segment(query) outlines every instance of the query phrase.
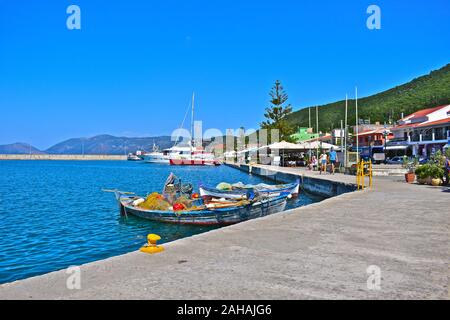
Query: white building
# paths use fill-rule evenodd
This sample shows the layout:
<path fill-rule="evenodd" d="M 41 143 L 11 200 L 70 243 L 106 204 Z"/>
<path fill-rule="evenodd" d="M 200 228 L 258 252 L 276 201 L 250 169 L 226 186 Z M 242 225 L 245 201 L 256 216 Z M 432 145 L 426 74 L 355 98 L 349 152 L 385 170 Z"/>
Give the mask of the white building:
<path fill-rule="evenodd" d="M 409 149 L 409 154 L 416 156 L 427 156 L 439 150 L 442 150 L 449 143 L 450 137 L 450 105 L 445 105 L 432 108 L 420 110 L 398 121 L 398 125 L 392 128 L 395 137 L 388 143 L 388 148 Z"/>

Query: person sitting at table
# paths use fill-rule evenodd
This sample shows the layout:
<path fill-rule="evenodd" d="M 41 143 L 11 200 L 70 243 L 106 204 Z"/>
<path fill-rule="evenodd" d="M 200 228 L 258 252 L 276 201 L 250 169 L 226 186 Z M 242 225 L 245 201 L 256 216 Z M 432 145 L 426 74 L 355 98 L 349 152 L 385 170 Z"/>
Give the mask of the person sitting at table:
<path fill-rule="evenodd" d="M 309 165 L 309 169 L 314 171 L 317 170 L 318 163 L 317 159 L 315 155 L 314 154 L 311 158 L 311 160 Z"/>

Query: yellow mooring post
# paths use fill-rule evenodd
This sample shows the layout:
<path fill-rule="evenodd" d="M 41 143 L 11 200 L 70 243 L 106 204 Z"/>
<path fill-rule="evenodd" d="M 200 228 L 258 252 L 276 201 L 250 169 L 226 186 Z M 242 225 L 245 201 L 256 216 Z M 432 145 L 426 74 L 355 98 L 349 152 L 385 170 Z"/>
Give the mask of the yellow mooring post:
<path fill-rule="evenodd" d="M 369 187 L 372 188 L 373 184 L 372 161 L 371 163 L 370 159 L 369 161 L 360 160 L 360 161 L 357 165 L 357 189 L 364 189 L 365 187 L 365 176 L 369 177 Z"/>
<path fill-rule="evenodd" d="M 159 235 L 153 234 L 149 234 L 147 237 L 148 243 L 142 247 L 140 249 L 141 252 L 143 252 L 151 254 L 160 252 L 164 250 L 164 247 L 162 246 L 158 246 L 157 243 L 161 238 Z"/>
<path fill-rule="evenodd" d="M 357 188 L 359 191 L 360 183 L 360 163 L 357 163 L 356 166 L 357 171 L 356 172 L 356 176 Z"/>

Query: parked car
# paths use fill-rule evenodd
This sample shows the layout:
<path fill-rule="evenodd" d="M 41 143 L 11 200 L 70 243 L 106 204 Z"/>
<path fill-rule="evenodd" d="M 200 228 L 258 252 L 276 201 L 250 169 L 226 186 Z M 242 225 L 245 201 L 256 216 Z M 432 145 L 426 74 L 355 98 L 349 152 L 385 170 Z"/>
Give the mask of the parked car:
<path fill-rule="evenodd" d="M 394 157 L 387 159 L 386 162 L 388 164 L 402 164 L 403 162 L 403 157 L 401 156 L 394 156 Z"/>

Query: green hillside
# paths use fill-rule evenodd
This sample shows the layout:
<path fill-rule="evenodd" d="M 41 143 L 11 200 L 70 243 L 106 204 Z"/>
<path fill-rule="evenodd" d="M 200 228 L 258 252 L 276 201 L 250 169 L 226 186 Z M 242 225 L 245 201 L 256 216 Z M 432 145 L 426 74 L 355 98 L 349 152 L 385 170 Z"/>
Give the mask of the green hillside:
<path fill-rule="evenodd" d="M 394 122 L 400 119 L 403 112 L 405 116 L 418 110 L 445 104 L 450 104 L 450 63 L 446 66 L 427 75 L 415 79 L 407 83 L 368 97 L 358 99 L 358 110 L 360 119 L 370 119 L 371 123 L 378 121 L 381 123 L 389 122 L 389 119 Z M 319 106 L 319 129 L 322 131 L 328 131 L 333 127 L 340 127 L 340 120 L 344 120 L 345 108 L 345 100 L 337 102 Z M 289 122 L 297 127 L 308 127 L 308 107 L 291 113 L 287 118 Z M 348 106 L 348 122 L 350 126 L 355 123 L 355 100 L 349 100 Z M 311 122 L 314 128 L 316 121 L 315 114 L 315 109 L 311 109 Z"/>

